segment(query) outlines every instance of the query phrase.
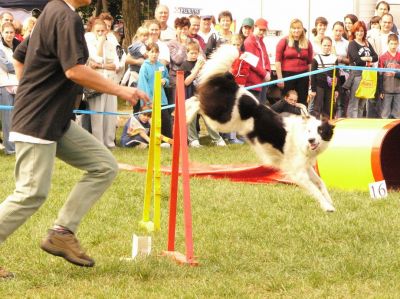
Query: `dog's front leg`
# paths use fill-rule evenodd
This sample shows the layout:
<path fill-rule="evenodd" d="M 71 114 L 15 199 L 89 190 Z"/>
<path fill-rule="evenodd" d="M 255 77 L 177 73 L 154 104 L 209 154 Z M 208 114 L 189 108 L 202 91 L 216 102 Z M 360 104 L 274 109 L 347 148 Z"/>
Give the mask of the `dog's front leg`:
<path fill-rule="evenodd" d="M 322 209 L 327 212 L 333 212 L 336 210 L 335 209 L 331 202 L 327 200 L 322 192 L 318 186 L 312 180 L 307 170 L 303 170 L 305 171 L 299 171 L 298 173 L 290 175 L 290 179 L 295 183 L 301 187 L 303 188 L 319 202 Z"/>
<path fill-rule="evenodd" d="M 333 204 L 333 202 L 329 193 L 324 182 L 323 181 L 317 174 L 315 171 L 314 167 L 310 167 L 308 170 L 308 173 L 310 178 L 318 187 L 324 196 L 326 200 Z"/>

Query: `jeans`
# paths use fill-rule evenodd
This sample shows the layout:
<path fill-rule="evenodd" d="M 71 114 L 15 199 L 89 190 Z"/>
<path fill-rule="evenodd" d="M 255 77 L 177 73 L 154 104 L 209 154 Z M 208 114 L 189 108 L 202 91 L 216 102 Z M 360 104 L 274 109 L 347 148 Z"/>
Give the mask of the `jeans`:
<path fill-rule="evenodd" d="M 3 135 L 3 144 L 5 148 L 5 153 L 8 154 L 14 154 L 15 152 L 15 147 L 14 143 L 9 141 L 9 135 L 10 131 L 11 123 L 12 110 L 0 110 L 1 112 L 1 119 Z M 14 95 L 9 94 L 5 87 L 0 87 L 0 104 L 2 105 L 13 106 L 14 104 Z"/>
<path fill-rule="evenodd" d="M 381 106 L 382 108 L 381 113 L 381 117 L 385 119 L 390 118 L 394 118 L 399 119 L 400 117 L 400 94 L 384 94 L 384 98 Z"/>
<path fill-rule="evenodd" d="M 356 90 L 357 90 L 361 80 L 361 75 L 355 77 L 351 86 L 350 93 L 350 97 L 347 110 L 347 117 L 350 118 L 362 118 L 363 116 L 363 112 L 366 104 L 366 100 L 364 99 L 356 98 L 355 96 Z"/>

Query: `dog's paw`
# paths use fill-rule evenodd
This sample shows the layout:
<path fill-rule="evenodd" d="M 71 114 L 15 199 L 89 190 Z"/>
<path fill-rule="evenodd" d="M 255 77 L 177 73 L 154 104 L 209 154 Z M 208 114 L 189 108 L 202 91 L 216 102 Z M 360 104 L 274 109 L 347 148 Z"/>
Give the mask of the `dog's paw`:
<path fill-rule="evenodd" d="M 326 212 L 335 212 L 336 210 L 334 206 L 331 203 L 327 202 L 323 202 L 325 203 L 321 203 L 321 208 Z"/>

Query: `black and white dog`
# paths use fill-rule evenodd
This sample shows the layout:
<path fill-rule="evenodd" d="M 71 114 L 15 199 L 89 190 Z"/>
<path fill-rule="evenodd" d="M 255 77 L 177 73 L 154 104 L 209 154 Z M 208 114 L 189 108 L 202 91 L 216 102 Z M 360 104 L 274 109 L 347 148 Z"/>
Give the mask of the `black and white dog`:
<path fill-rule="evenodd" d="M 264 164 L 278 168 L 293 182 L 307 190 L 319 203 L 323 210 L 331 212 L 335 211 L 331 198 L 324 183 L 314 170 L 317 155 L 326 149 L 333 135 L 334 126 L 327 121 L 322 121 L 310 116 L 282 116 L 276 113 L 268 107 L 260 104 L 258 100 L 247 90 L 238 86 L 229 71 L 233 62 L 239 55 L 237 49 L 232 46 L 225 45 L 220 47 L 206 63 L 201 72 L 196 95 L 186 101 L 186 112 L 188 124 L 198 112 L 203 116 L 208 125 L 220 132 L 237 132 L 246 138 Z"/>

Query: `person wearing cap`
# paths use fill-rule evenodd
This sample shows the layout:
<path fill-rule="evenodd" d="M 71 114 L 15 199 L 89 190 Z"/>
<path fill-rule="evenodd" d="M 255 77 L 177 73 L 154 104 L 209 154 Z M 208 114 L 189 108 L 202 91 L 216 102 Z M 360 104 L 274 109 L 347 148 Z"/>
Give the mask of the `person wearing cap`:
<path fill-rule="evenodd" d="M 253 32 L 254 24 L 254 20 L 251 18 L 248 17 L 244 19 L 241 26 L 239 30 L 239 34 L 243 40 L 243 41 Z M 243 48 L 242 50 L 244 50 Z"/>
<path fill-rule="evenodd" d="M 265 35 L 268 28 L 268 23 L 265 19 L 261 18 L 255 22 L 254 27 L 254 32 L 249 35 L 246 39 L 244 43 L 245 51 L 253 54 L 259 58 L 256 66 L 250 66 L 250 71 L 247 79 L 246 86 L 250 86 L 263 83 L 263 82 L 270 81 L 271 77 L 271 70 L 270 63 L 267 51 L 263 39 Z M 265 97 L 261 98 L 261 92 L 263 88 L 260 87 L 249 90 L 257 99 L 259 99 L 260 103 L 265 104 L 266 100 Z"/>
<path fill-rule="evenodd" d="M 212 21 L 212 15 L 210 14 L 204 13 L 206 14 L 201 15 L 200 25 L 200 29 L 198 33 L 203 39 L 205 43 L 206 45 L 208 41 L 208 40 L 213 33 L 215 33 L 215 29 L 213 28 Z"/>
<path fill-rule="evenodd" d="M 278 79 L 280 79 L 311 71 L 311 65 L 313 58 L 313 48 L 311 42 L 306 37 L 303 24 L 299 19 L 293 19 L 290 24 L 289 35 L 281 39 L 276 46 L 276 51 L 275 66 Z M 277 86 L 283 90 L 283 94 L 286 94 L 290 90 L 296 90 L 298 94 L 298 102 L 304 105 L 307 105 L 307 100 L 309 84 L 309 76 L 298 78 L 298 79 L 277 83 Z"/>

